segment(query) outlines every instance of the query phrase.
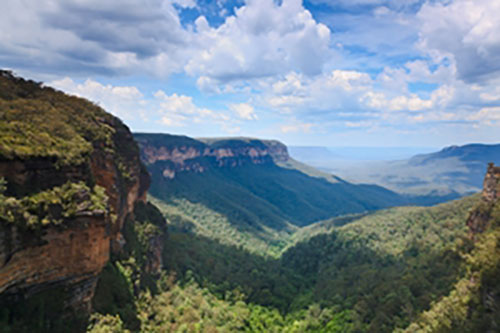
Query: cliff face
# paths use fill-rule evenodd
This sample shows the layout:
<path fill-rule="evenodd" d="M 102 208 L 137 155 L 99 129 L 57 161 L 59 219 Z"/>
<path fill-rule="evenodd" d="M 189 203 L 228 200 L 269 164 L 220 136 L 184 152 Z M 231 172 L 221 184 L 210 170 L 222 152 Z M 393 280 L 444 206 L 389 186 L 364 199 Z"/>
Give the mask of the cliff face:
<path fill-rule="evenodd" d="M 493 201 L 500 197 L 500 167 L 495 167 L 493 163 L 489 163 L 487 171 L 484 181 L 483 186 L 483 190 L 482 194 L 484 199 L 487 201 Z"/>
<path fill-rule="evenodd" d="M 2 227 L 0 234 L 0 243 L 2 247 L 0 276 L 0 293 L 4 292 L 4 295 L 16 298 L 28 298 L 39 291 L 62 285 L 72 290 L 67 295 L 67 299 L 64 300 L 67 306 L 78 310 L 89 311 L 98 275 L 109 259 L 110 239 L 107 226 L 108 222 L 102 213 L 89 212 L 89 216 L 83 216 L 68 222 L 66 228 L 46 228 L 40 235 L 13 227 L 9 228 Z M 10 250 L 6 251 L 8 241 Z"/>
<path fill-rule="evenodd" d="M 141 149 L 141 158 L 147 164 L 161 164 L 164 178 L 172 179 L 180 172 L 191 172 L 204 173 L 210 165 L 222 168 L 227 167 L 232 168 L 248 164 L 263 164 L 279 162 L 286 162 L 289 158 L 287 147 L 278 141 L 247 139 L 249 138 L 219 139 L 202 139 L 196 140 L 180 136 L 162 135 L 134 134 Z"/>
<path fill-rule="evenodd" d="M 69 96 L 31 81 L 27 81 L 13 76 L 7 72 L 0 72 L 0 177 L 6 184 L 0 194 L 0 209 L 4 215 L 0 217 L 0 297 L 22 299 L 40 291 L 63 286 L 67 291 L 66 307 L 88 310 L 98 276 L 104 266 L 108 262 L 111 252 L 120 252 L 125 242 L 122 232 L 125 220 L 133 214 L 134 205 L 139 201 L 144 201 L 149 183 L 149 176 L 140 161 L 138 148 L 129 130 L 122 122 L 86 100 Z M 52 190 L 78 182 L 83 184 L 81 203 L 61 190 Z M 85 199 L 102 190 L 105 194 L 99 203 L 94 202 L 91 208 Z"/>
<path fill-rule="evenodd" d="M 484 232 L 488 227 L 491 219 L 491 214 L 492 208 L 498 198 L 500 198 L 500 167 L 495 167 L 493 163 L 489 163 L 483 184 L 482 199 L 479 205 L 471 213 L 467 221 L 467 225 L 469 229 L 469 234 L 471 238 L 474 238 L 476 234 Z"/>

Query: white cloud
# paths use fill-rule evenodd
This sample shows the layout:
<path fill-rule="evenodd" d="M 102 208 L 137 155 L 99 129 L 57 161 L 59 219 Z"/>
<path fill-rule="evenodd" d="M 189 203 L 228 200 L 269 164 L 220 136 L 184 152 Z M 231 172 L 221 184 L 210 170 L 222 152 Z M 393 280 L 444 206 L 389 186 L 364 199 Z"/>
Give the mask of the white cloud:
<path fill-rule="evenodd" d="M 374 122 L 370 121 L 346 121 L 344 125 L 349 128 L 363 128 L 372 127 L 374 126 Z"/>
<path fill-rule="evenodd" d="M 420 31 L 420 48 L 429 54 L 437 61 L 447 58 L 451 60 L 456 67 L 460 78 L 468 82 L 483 82 L 496 77 L 500 72 L 500 23 L 499 15 L 500 11 L 500 2 L 489 0 L 457 0 L 444 2 L 430 2 L 423 5 L 418 15 L 421 24 Z"/>
<path fill-rule="evenodd" d="M 498 125 L 500 122 L 500 107 L 486 107 L 473 114 L 468 117 L 468 120 L 475 121 L 477 121 L 483 124 L 490 126 Z"/>
<path fill-rule="evenodd" d="M 157 120 L 169 127 L 181 127 L 194 124 L 203 124 L 218 125 L 222 130 L 234 132 L 236 128 L 234 119 L 223 111 L 216 111 L 197 106 L 191 96 L 174 93 L 170 95 L 161 90 L 157 91 L 152 98 L 146 97 L 136 86 L 115 86 L 88 79 L 82 83 L 78 83 L 69 78 L 60 79 L 47 84 L 70 94 L 86 98 L 97 103 L 106 110 L 125 120 L 135 120 L 139 117 L 145 122 Z M 243 113 L 239 116 L 256 117 L 256 115 L 244 109 L 246 104 L 236 105 L 238 110 Z"/>
<path fill-rule="evenodd" d="M 197 5 L 195 0 L 173 0 L 172 2 L 177 5 L 181 7 L 182 8 L 191 8 L 191 9 L 196 7 Z"/>
<path fill-rule="evenodd" d="M 325 25 L 318 23 L 302 5 L 302 0 L 286 0 L 279 4 L 271 0 L 249 0 L 242 6 L 236 9 L 234 15 L 226 17 L 225 22 L 216 28 L 210 26 L 206 18 L 200 15 L 193 26 L 182 26 L 177 8 L 196 8 L 195 0 L 147 0 L 139 3 L 131 0 L 108 0 L 69 1 L 31 0 L 21 1 L 7 0 L 0 13 L 0 60 L 7 66 L 34 70 L 43 73 L 88 74 L 100 74 L 104 75 L 146 73 L 150 75 L 165 77 L 175 72 L 185 71 L 200 78 L 198 87 L 216 92 L 214 85 L 287 73 L 293 69 L 309 75 L 320 73 L 331 52 L 329 48 L 330 31 Z"/>
<path fill-rule="evenodd" d="M 500 5 L 498 1 L 476 0 L 426 1 L 415 18 L 416 0 L 340 0 L 340 6 L 368 6 L 368 10 L 324 13 L 313 17 L 300 0 L 248 0 L 217 25 L 200 15 L 192 24 L 179 18 L 180 8 L 191 8 L 210 17 L 225 9 L 221 2 L 204 9 L 193 0 L 147 0 L 140 3 L 132 0 L 58 0 L 5 0 L 0 13 L 0 58 L 2 66 L 29 73 L 53 75 L 50 79 L 61 76 L 80 77 L 130 75 L 166 77 L 177 72 L 191 75 L 197 87 L 216 101 L 209 105 L 227 105 L 225 110 L 213 110 L 202 105 L 204 96 L 195 101 L 191 96 L 158 92 L 155 97 L 142 93 L 133 83 L 114 86 L 93 80 L 77 81 L 67 78 L 51 82 L 53 86 L 96 101 L 108 110 L 125 119 L 154 118 L 169 126 L 184 126 L 182 132 L 194 124 L 201 129 L 205 123 L 227 133 L 240 133 L 242 129 L 268 127 L 286 133 L 310 133 L 333 126 L 340 130 L 390 127 L 399 128 L 435 123 L 490 127 L 498 124 L 498 108 L 500 104 Z"/>
<path fill-rule="evenodd" d="M 101 74 L 106 75 L 145 72 L 155 75 L 165 76 L 182 68 L 189 49 L 191 34 L 182 27 L 176 10 L 170 1 L 148 0 L 141 2 L 129 0 L 112 0 L 106 1 L 96 0 L 76 1 L 24 0 L 26 1 L 7 0 L 2 3 L 0 15 L 0 47 L 3 51 L 0 60 L 5 65 L 16 68 L 29 69 L 43 73 L 86 74 Z"/>
<path fill-rule="evenodd" d="M 245 103 L 241 103 L 237 104 L 230 104 L 229 107 L 232 111 L 236 113 L 241 119 L 250 120 L 257 120 L 258 118 L 253 107 L 249 104 Z"/>
<path fill-rule="evenodd" d="M 372 83 L 372 81 L 369 75 L 361 72 L 349 70 L 333 70 L 331 75 L 327 76 L 325 82 L 324 82 L 327 87 L 339 87 L 346 91 L 351 91 L 354 89 L 362 89 Z"/>
<path fill-rule="evenodd" d="M 230 117 L 223 113 L 199 107 L 195 105 L 191 96 L 181 95 L 176 94 L 168 95 L 163 91 L 159 90 L 154 95 L 160 106 L 161 120 L 165 125 L 179 127 L 185 126 L 189 122 L 200 123 L 204 121 L 209 121 L 222 123 L 230 120 Z"/>
<path fill-rule="evenodd" d="M 48 85 L 66 92 L 67 93 L 88 99 L 99 103 L 103 108 L 117 116 L 126 119 L 132 119 L 138 116 L 145 117 L 145 112 L 146 102 L 143 95 L 136 86 L 120 86 L 104 85 L 94 80 L 88 79 L 82 83 L 78 83 L 67 77 L 60 80 L 56 80 L 48 83 Z"/>
<path fill-rule="evenodd" d="M 279 130 L 283 133 L 309 133 L 313 127 L 314 125 L 310 123 L 294 123 L 290 124 L 281 125 Z"/>
<path fill-rule="evenodd" d="M 365 94 L 361 99 L 369 107 L 382 110 L 395 111 L 416 111 L 430 109 L 435 106 L 436 103 L 441 102 L 443 98 L 448 97 L 443 95 L 444 93 L 439 92 L 435 94 L 436 97 L 429 99 L 422 99 L 415 94 L 403 95 L 388 99 L 384 93 L 375 93 L 371 91 Z"/>
<path fill-rule="evenodd" d="M 295 72 L 292 72 L 287 74 L 283 80 L 279 80 L 272 84 L 272 89 L 274 93 L 279 94 L 287 95 L 292 94 L 296 94 L 304 89 L 302 82 L 304 79 L 303 75 Z"/>
<path fill-rule="evenodd" d="M 322 74 L 311 78 L 305 75 L 294 72 L 289 73 L 280 79 L 266 83 L 262 83 L 260 88 L 264 95 L 260 99 L 263 104 L 282 113 L 302 112 L 308 112 L 312 110 L 322 110 L 330 112 L 337 110 L 350 109 L 359 105 L 359 98 L 373 83 L 369 75 L 361 72 L 350 70 L 334 70 L 329 73 Z"/>
<path fill-rule="evenodd" d="M 216 28 L 209 27 L 205 18 L 201 17 L 196 20 L 197 33 L 196 38 L 200 45 L 200 50 L 189 61 L 185 68 L 187 72 L 193 75 L 203 76 L 223 82 L 246 79 L 259 78 L 282 74 L 294 69 L 306 74 L 317 74 L 321 72 L 324 62 L 328 60 L 330 35 L 330 30 L 324 25 L 315 21 L 310 12 L 304 9 L 300 0 L 288 0 L 278 4 L 271 0 L 249 0 L 245 5 L 237 9 L 234 16 L 227 17 L 224 24 Z"/>

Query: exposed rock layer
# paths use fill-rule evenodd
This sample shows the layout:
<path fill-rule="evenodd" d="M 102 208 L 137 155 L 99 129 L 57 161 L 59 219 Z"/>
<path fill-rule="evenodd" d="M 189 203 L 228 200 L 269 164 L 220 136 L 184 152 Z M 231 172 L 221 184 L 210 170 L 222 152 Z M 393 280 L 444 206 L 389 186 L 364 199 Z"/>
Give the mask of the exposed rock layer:
<path fill-rule="evenodd" d="M 202 173 L 207 170 L 207 163 L 211 162 L 218 167 L 236 167 L 247 164 L 261 164 L 281 162 L 286 162 L 289 158 L 287 147 L 283 144 L 277 141 L 269 140 L 261 140 L 244 138 L 224 139 L 203 139 L 197 140 L 181 136 L 161 135 L 135 134 L 137 140 L 141 149 L 141 156 L 143 161 L 148 164 L 152 164 L 162 162 L 163 172 L 163 177 L 172 179 L 180 172 L 191 172 Z M 166 138 L 170 140 L 161 140 Z M 166 145 L 164 142 L 170 142 Z"/>
<path fill-rule="evenodd" d="M 90 213 L 89 216 L 83 216 L 67 222 L 65 227 L 57 227 L 47 228 L 38 232 L 23 230 L 13 227 L 0 226 L 0 244 L 2 251 L 0 258 L 2 265 L 0 271 L 0 292 L 6 292 L 6 294 L 18 294 L 25 298 L 41 290 L 62 284 L 69 287 L 74 286 L 76 292 L 70 292 L 66 301 L 68 306 L 75 308 L 82 308 L 87 311 L 93 294 L 98 275 L 109 259 L 110 238 L 108 230 L 108 222 L 103 214 L 97 214 Z M 11 251 L 7 251 L 8 246 Z"/>

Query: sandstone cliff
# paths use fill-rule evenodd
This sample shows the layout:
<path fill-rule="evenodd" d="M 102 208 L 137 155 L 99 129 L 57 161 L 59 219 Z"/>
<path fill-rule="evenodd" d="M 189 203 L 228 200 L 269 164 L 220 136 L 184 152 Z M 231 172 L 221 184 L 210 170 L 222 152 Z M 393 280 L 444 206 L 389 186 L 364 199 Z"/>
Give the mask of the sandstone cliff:
<path fill-rule="evenodd" d="M 149 183 L 149 176 L 140 161 L 138 148 L 129 130 L 121 121 L 90 102 L 80 98 L 69 96 L 35 82 L 15 77 L 10 72 L 0 71 L 0 177 L 2 181 L 0 195 L 0 293 L 0 299 L 18 300 L 25 299 L 41 291 L 62 287 L 66 290 L 64 303 L 66 308 L 89 310 L 98 276 L 112 253 L 120 253 L 125 243 L 122 233 L 125 221 L 133 219 L 133 210 L 137 202 L 145 201 L 146 193 Z"/>
<path fill-rule="evenodd" d="M 134 135 L 141 149 L 141 158 L 147 164 L 161 163 L 164 177 L 172 180 L 180 172 L 189 172 L 202 173 L 206 171 L 210 164 L 220 168 L 225 167 L 233 168 L 247 164 L 263 164 L 289 161 L 287 147 L 278 141 L 243 138 L 219 139 L 192 139 L 187 137 L 164 134 L 158 135 L 142 134 L 138 133 Z"/>

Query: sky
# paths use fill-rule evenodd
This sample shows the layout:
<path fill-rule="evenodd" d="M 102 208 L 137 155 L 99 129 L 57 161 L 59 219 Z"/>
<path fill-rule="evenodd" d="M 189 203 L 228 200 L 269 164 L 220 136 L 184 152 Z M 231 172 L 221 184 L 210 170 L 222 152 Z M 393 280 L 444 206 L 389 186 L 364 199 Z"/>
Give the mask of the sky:
<path fill-rule="evenodd" d="M 18 75 L 39 81 L 68 93 L 88 98 L 123 120 L 133 131 L 182 134 L 194 137 L 247 136 L 280 140 L 290 145 L 321 146 L 440 147 L 475 142 L 500 143 L 500 0 L 214 0 L 3 0 L 0 15 L 0 68 L 12 70 Z"/>

